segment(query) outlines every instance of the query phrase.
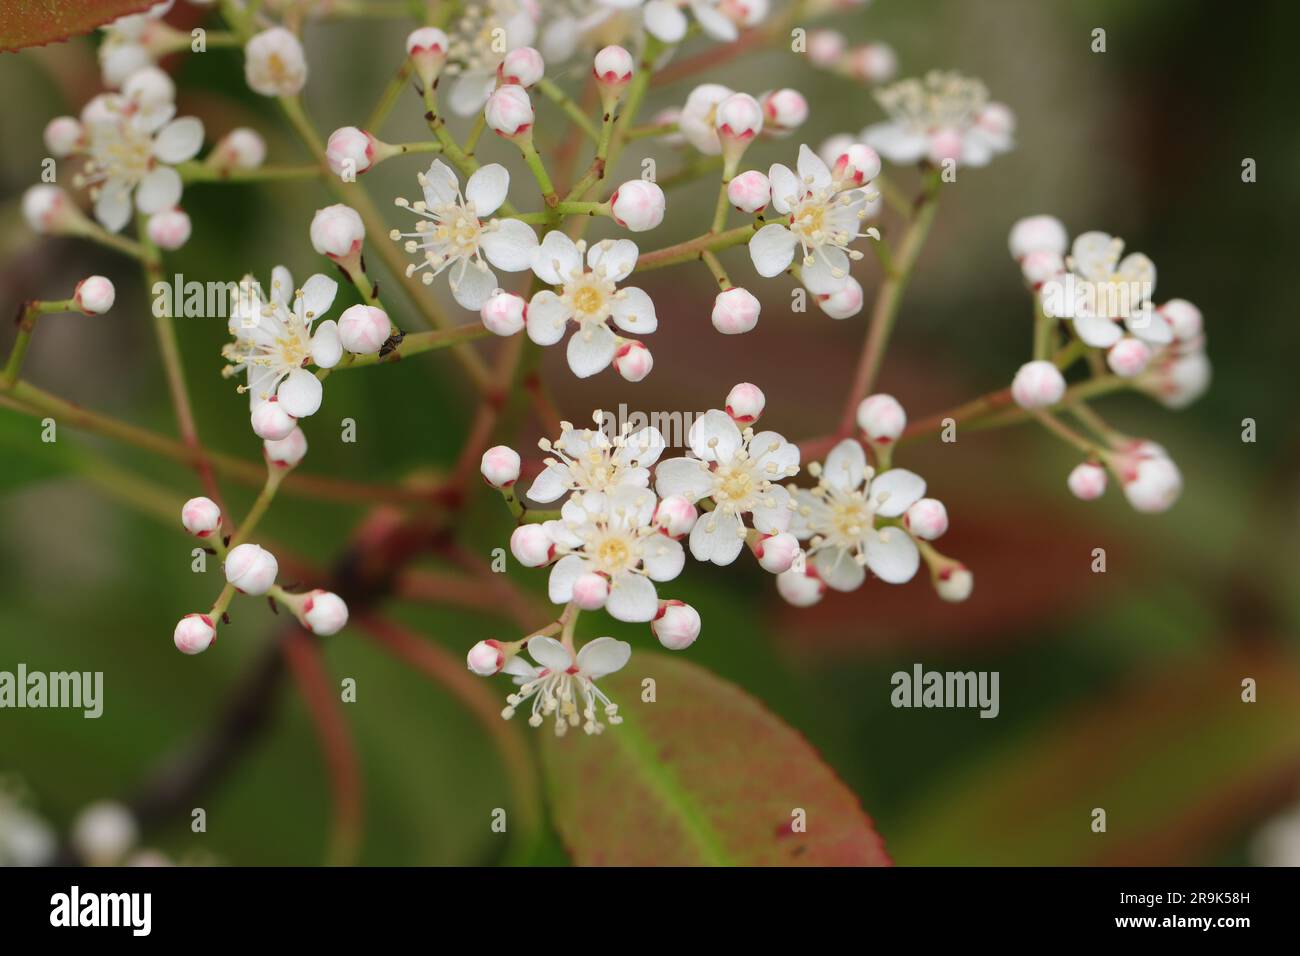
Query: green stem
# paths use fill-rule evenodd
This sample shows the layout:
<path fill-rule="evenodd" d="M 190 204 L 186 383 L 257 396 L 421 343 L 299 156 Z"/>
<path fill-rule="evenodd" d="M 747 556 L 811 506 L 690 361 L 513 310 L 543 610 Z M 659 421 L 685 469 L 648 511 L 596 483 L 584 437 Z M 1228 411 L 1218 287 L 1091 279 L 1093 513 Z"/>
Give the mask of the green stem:
<path fill-rule="evenodd" d="M 719 284 L 720 289 L 724 291 L 731 288 L 732 284 L 728 275 L 716 255 L 711 251 L 706 250 L 701 253 L 701 258 L 709 269 Z"/>
<path fill-rule="evenodd" d="M 468 323 L 448 329 L 407 334 L 396 347 L 383 354 L 373 353 L 362 355 L 348 354 L 332 369 L 322 369 L 317 372 L 317 377 L 323 380 L 332 372 L 394 362 L 413 355 L 450 347 L 490 336 L 489 330 L 479 323 Z"/>
<path fill-rule="evenodd" d="M 715 252 L 748 242 L 758 227 L 758 222 L 718 233 L 708 233 L 687 241 L 642 254 L 638 259 L 636 269 L 643 271 L 669 266 L 699 258 L 704 251 Z"/>
<path fill-rule="evenodd" d="M 363 129 L 372 134 L 377 135 L 391 112 L 410 78 L 413 71 L 413 64 L 409 58 L 403 62 L 387 85 L 367 120 Z"/>
<path fill-rule="evenodd" d="M 544 78 L 537 83 L 536 87 L 543 95 L 561 108 L 564 112 L 591 140 L 596 141 L 600 138 L 598 129 L 588 116 L 582 110 L 558 85 L 548 78 Z"/>
<path fill-rule="evenodd" d="M 240 544 L 247 542 L 266 512 L 274 498 L 284 477 L 288 473 L 284 469 L 269 467 L 264 485 L 234 537 L 230 540 L 228 547 L 232 550 Z"/>
<path fill-rule="evenodd" d="M 192 160 L 175 165 L 184 183 L 215 182 L 228 182 L 245 183 L 277 181 L 321 177 L 325 172 L 319 164 L 308 164 L 292 166 L 267 166 L 250 169 L 234 169 L 223 167 L 216 167 Z"/>
<path fill-rule="evenodd" d="M 17 380 L 35 328 L 37 318 L 42 315 L 73 311 L 79 311 L 74 300 L 53 301 L 29 300 L 24 306 L 17 319 L 17 335 L 7 363 L 0 377 L 0 391 L 9 391 Z"/>

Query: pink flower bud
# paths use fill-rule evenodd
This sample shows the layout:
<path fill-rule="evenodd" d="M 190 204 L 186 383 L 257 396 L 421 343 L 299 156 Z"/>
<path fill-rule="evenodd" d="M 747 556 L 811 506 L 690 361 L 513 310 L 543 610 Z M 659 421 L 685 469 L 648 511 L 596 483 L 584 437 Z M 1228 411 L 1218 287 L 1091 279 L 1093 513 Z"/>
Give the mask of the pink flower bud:
<path fill-rule="evenodd" d="M 603 48 L 595 56 L 593 62 L 593 72 L 598 82 L 605 87 L 620 90 L 631 80 L 634 69 L 634 60 L 630 52 L 621 46 L 611 45 Z"/>
<path fill-rule="evenodd" d="M 1095 500 L 1103 495 L 1108 485 L 1108 478 L 1106 470 L 1100 465 L 1090 462 L 1086 462 L 1078 465 L 1071 471 L 1067 479 L 1067 485 L 1070 491 L 1075 497 L 1086 501 Z"/>
<path fill-rule="evenodd" d="M 548 563 L 554 555 L 554 546 L 546 531 L 539 524 L 524 524 L 516 528 L 510 539 L 511 554 L 525 567 L 539 567 Z"/>
<path fill-rule="evenodd" d="M 826 591 L 826 585 L 815 575 L 810 566 L 804 572 L 788 570 L 776 576 L 777 592 L 790 604 L 796 607 L 809 607 L 819 602 Z"/>
<path fill-rule="evenodd" d="M 252 409 L 250 418 L 252 430 L 259 438 L 274 442 L 286 439 L 297 426 L 297 419 L 288 413 L 274 396 L 259 403 Z"/>
<path fill-rule="evenodd" d="M 233 548 L 226 557 L 224 568 L 227 581 L 242 593 L 257 596 L 267 593 L 274 584 L 278 571 L 278 563 L 274 555 L 260 546 L 252 543 L 244 543 Z"/>
<path fill-rule="evenodd" d="M 336 594 L 319 588 L 310 592 L 302 604 L 300 620 L 307 629 L 318 636 L 330 636 L 336 634 L 346 626 L 349 614 L 346 603 Z"/>
<path fill-rule="evenodd" d="M 175 85 L 168 73 L 156 66 L 150 65 L 129 74 L 122 86 L 122 95 L 137 108 L 151 108 L 173 103 L 175 96 Z"/>
<path fill-rule="evenodd" d="M 121 804 L 110 801 L 102 801 L 89 805 L 79 813 L 73 822 L 71 840 L 73 847 L 85 863 L 95 866 L 116 865 L 137 841 L 139 833 L 137 823 L 129 810 Z"/>
<path fill-rule="evenodd" d="M 115 289 L 113 283 L 104 276 L 92 275 L 82 280 L 77 285 L 73 297 L 74 301 L 84 314 L 91 315 L 103 314 L 111 309 L 115 300 Z"/>
<path fill-rule="evenodd" d="M 787 88 L 763 94 L 760 101 L 765 117 L 765 126 L 771 131 L 781 134 L 789 133 L 803 124 L 808 117 L 809 107 L 806 98 L 796 90 Z"/>
<path fill-rule="evenodd" d="M 833 319 L 841 320 L 860 314 L 864 305 L 864 294 L 861 284 L 851 276 L 847 276 L 844 285 L 834 293 L 816 296 L 815 300 L 822 311 Z"/>
<path fill-rule="evenodd" d="M 1027 285 L 1034 290 L 1040 290 L 1045 283 L 1061 278 L 1065 271 L 1065 263 L 1061 254 L 1048 250 L 1036 250 L 1027 253 L 1020 261 L 1022 275 Z"/>
<path fill-rule="evenodd" d="M 789 570 L 800 550 L 799 540 L 790 532 L 782 532 L 778 534 L 763 537 L 754 548 L 754 554 L 763 569 L 774 574 L 779 574 Z"/>
<path fill-rule="evenodd" d="M 222 517 L 219 506 L 209 498 L 201 496 L 189 499 L 183 506 L 181 514 L 182 524 L 189 533 L 199 538 L 207 538 L 221 527 Z"/>
<path fill-rule="evenodd" d="M 875 42 L 856 47 L 849 54 L 849 69 L 855 77 L 869 84 L 877 84 L 887 82 L 896 75 L 898 67 L 897 56 L 891 47 L 883 43 Z"/>
<path fill-rule="evenodd" d="M 1186 407 L 1206 392 L 1212 377 L 1212 369 L 1208 358 L 1203 351 L 1198 350 L 1188 354 L 1169 357 L 1158 362 L 1140 382 L 1140 387 L 1154 396 L 1169 409 L 1180 409 Z"/>
<path fill-rule="evenodd" d="M 939 500 L 932 498 L 922 498 L 914 503 L 904 514 L 903 526 L 915 537 L 927 540 L 934 540 L 942 536 L 948 529 L 949 523 L 946 507 Z"/>
<path fill-rule="evenodd" d="M 1054 216 L 1046 215 L 1036 215 L 1020 219 L 1014 223 L 1009 235 L 1009 248 L 1012 258 L 1018 261 L 1031 253 L 1043 251 L 1063 256 L 1068 248 L 1068 234 L 1062 222 Z"/>
<path fill-rule="evenodd" d="M 71 231 L 84 223 L 85 218 L 65 191 L 57 186 L 43 184 L 30 187 L 23 195 L 22 208 L 24 219 L 32 230 L 40 234 L 59 234 Z"/>
<path fill-rule="evenodd" d="M 345 349 L 356 354 L 376 354 L 391 335 L 391 324 L 386 312 L 377 307 L 357 304 L 350 307 L 343 312 L 338 321 L 340 341 Z"/>
<path fill-rule="evenodd" d="M 507 336 L 516 334 L 526 326 L 527 301 L 519 295 L 498 291 L 491 296 L 480 310 L 480 316 L 485 327 L 496 335 Z"/>
<path fill-rule="evenodd" d="M 1182 476 L 1176 464 L 1164 454 L 1134 460 L 1130 458 L 1123 466 L 1121 473 L 1124 493 L 1131 506 L 1139 512 L 1151 513 L 1163 512 L 1173 505 L 1182 492 Z"/>
<path fill-rule="evenodd" d="M 497 445 L 485 451 L 481 459 L 481 473 L 488 484 L 498 489 L 514 485 L 520 474 L 521 460 L 519 454 L 509 446 Z"/>
<path fill-rule="evenodd" d="M 46 147 L 54 157 L 61 158 L 71 155 L 81 147 L 84 133 L 81 123 L 75 118 L 68 116 L 59 116 L 50 121 L 45 128 L 43 137 Z"/>
<path fill-rule="evenodd" d="M 1203 330 L 1203 320 L 1201 311 L 1194 304 L 1182 299 L 1173 299 L 1160 306 L 1157 311 L 1169 324 L 1177 341 L 1185 343 L 1199 338 Z"/>
<path fill-rule="evenodd" d="M 831 68 L 837 66 L 847 49 L 847 40 L 841 33 L 828 29 L 819 29 L 809 33 L 807 37 L 807 54 L 813 65 L 822 68 Z"/>
<path fill-rule="evenodd" d="M 1107 354 L 1107 364 L 1116 375 L 1125 378 L 1132 378 L 1145 370 L 1152 357 L 1152 350 L 1148 345 L 1136 338 L 1125 337 L 1110 348 Z"/>
<path fill-rule="evenodd" d="M 1025 364 L 1016 373 L 1011 387 L 1012 397 L 1020 407 L 1031 410 L 1048 407 L 1060 401 L 1064 395 L 1066 388 L 1066 382 L 1060 371 L 1051 361 L 1037 360 Z"/>
<path fill-rule="evenodd" d="M 747 333 L 755 328 L 759 317 L 761 307 L 758 299 L 743 287 L 734 287 L 719 293 L 716 297 L 712 313 L 712 323 L 720 333 L 731 335 Z"/>
<path fill-rule="evenodd" d="M 446 33 L 434 27 L 424 27 L 411 32 L 406 41 L 406 49 L 424 86 L 429 88 L 438 77 L 446 61 L 450 42 Z"/>
<path fill-rule="evenodd" d="M 836 155 L 831 165 L 833 177 L 841 183 L 851 183 L 857 186 L 861 186 L 873 180 L 879 175 L 881 168 L 881 160 L 876 151 L 865 144 L 855 142 L 848 145 Z"/>
<path fill-rule="evenodd" d="M 651 629 L 660 642 L 667 650 L 682 650 L 693 644 L 700 634 L 702 624 L 698 612 L 691 606 L 676 600 L 669 600 L 661 603 L 658 613 L 651 623 Z"/>
<path fill-rule="evenodd" d="M 205 651 L 215 642 L 216 632 L 212 619 L 207 614 L 191 613 L 182 618 L 175 627 L 173 636 L 175 647 L 185 655 L 196 655 Z"/>
<path fill-rule="evenodd" d="M 295 427 L 286 438 L 278 440 L 265 440 L 263 444 L 264 457 L 271 466 L 284 469 L 295 467 L 305 457 L 308 447 L 305 435 L 300 427 Z"/>
<path fill-rule="evenodd" d="M 535 119 L 534 111 L 528 94 L 522 87 L 515 85 L 506 85 L 499 88 L 492 93 L 485 106 L 485 117 L 487 125 L 501 136 L 509 138 L 525 135 L 530 131 Z"/>
<path fill-rule="evenodd" d="M 265 160 L 267 149 L 265 139 L 252 128 L 240 127 L 230 131 L 214 148 L 217 163 L 221 168 L 246 170 L 260 167 Z"/>
<path fill-rule="evenodd" d="M 663 220 L 666 208 L 665 194 L 657 184 L 641 179 L 635 179 L 624 183 L 615 191 L 610 200 L 613 218 L 621 226 L 633 232 L 643 232 L 657 227 Z"/>
<path fill-rule="evenodd" d="M 747 214 L 757 214 L 767 206 L 771 199 L 771 185 L 767 176 L 756 170 L 749 170 L 732 178 L 728 184 L 727 193 L 729 202 L 740 211 Z"/>
<path fill-rule="evenodd" d="M 763 128 L 764 110 L 754 97 L 744 93 L 733 93 L 718 104 L 715 115 L 715 128 L 719 138 L 726 148 L 728 144 L 742 148 L 750 142 Z"/>
<path fill-rule="evenodd" d="M 519 47 L 507 52 L 497 71 L 500 82 L 504 84 L 517 84 L 524 87 L 532 87 L 544 77 L 545 67 L 543 58 L 539 51 L 531 47 Z"/>
<path fill-rule="evenodd" d="M 946 602 L 959 603 L 968 599 L 973 591 L 973 575 L 968 569 L 958 563 L 940 570 L 934 577 L 934 586 L 939 597 Z"/>
<path fill-rule="evenodd" d="M 265 96 L 284 97 L 297 95 L 305 85 L 308 70 L 302 45 L 295 35 L 283 27 L 273 27 L 254 36 L 245 46 L 245 75 L 247 83 L 253 91 Z"/>
<path fill-rule="evenodd" d="M 655 511 L 653 521 L 667 536 L 677 539 L 690 532 L 697 520 L 698 514 L 694 504 L 683 495 L 671 495 L 660 500 Z"/>
<path fill-rule="evenodd" d="M 191 217 L 178 207 L 158 212 L 150 216 L 147 223 L 147 232 L 151 241 L 163 250 L 172 251 L 179 249 L 188 241 L 192 232 Z"/>
<path fill-rule="evenodd" d="M 757 386 L 749 383 L 739 383 L 732 388 L 725 399 L 725 411 L 739 426 L 753 425 L 760 417 L 765 407 L 765 395 Z"/>
<path fill-rule="evenodd" d="M 313 217 L 309 232 L 312 245 L 317 252 L 332 259 L 338 260 L 358 253 L 365 237 L 365 228 L 360 216 L 355 210 L 345 204 L 335 204 L 318 210 Z"/>
<path fill-rule="evenodd" d="M 594 572 L 588 572 L 579 576 L 575 581 L 573 587 L 573 601 L 582 610 L 593 611 L 604 607 L 609 594 L 609 582 L 605 576 Z"/>
<path fill-rule="evenodd" d="M 638 382 L 642 380 L 649 374 L 653 367 L 653 357 L 649 349 L 642 343 L 638 341 L 625 341 L 619 348 L 613 360 L 614 367 L 624 379 L 630 382 Z"/>
<path fill-rule="evenodd" d="M 467 653 L 467 666 L 470 671 L 479 676 L 490 676 L 499 672 L 505 662 L 505 657 L 500 648 L 500 643 L 494 639 L 477 642 Z"/>
<path fill-rule="evenodd" d="M 900 403 L 891 395 L 879 393 L 867 397 L 859 404 L 856 414 L 856 420 L 859 427 L 871 442 L 882 445 L 894 442 L 902 435 L 907 423 L 906 413 Z"/>
<path fill-rule="evenodd" d="M 342 178 L 349 173 L 358 175 L 367 171 L 375 162 L 375 141 L 370 134 L 356 127 L 349 126 L 337 129 L 329 136 L 326 151 L 327 162 L 331 171 Z"/>

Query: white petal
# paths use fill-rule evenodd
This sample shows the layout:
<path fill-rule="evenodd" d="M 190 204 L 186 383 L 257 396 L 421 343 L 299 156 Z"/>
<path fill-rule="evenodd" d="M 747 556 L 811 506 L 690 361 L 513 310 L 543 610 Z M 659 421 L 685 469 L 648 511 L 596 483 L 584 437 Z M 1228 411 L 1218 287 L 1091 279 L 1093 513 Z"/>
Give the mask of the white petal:
<path fill-rule="evenodd" d="M 698 560 L 711 562 L 721 566 L 733 563 L 743 547 L 744 538 L 738 518 L 734 514 L 713 512 L 700 517 L 689 535 L 691 554 Z"/>
<path fill-rule="evenodd" d="M 620 289 L 611 306 L 611 315 L 614 322 L 620 329 L 631 333 L 646 334 L 654 332 L 657 328 L 657 317 L 652 299 L 642 289 L 634 287 Z"/>
<path fill-rule="evenodd" d="M 864 479 L 866 461 L 864 452 L 860 443 L 853 439 L 845 439 L 836 445 L 828 455 L 824 463 L 823 474 L 828 484 L 843 491 L 852 491 L 858 488 Z"/>
<path fill-rule="evenodd" d="M 643 547 L 643 566 L 647 574 L 652 580 L 660 582 L 668 581 L 677 577 L 683 569 L 685 561 L 685 553 L 680 543 L 663 535 L 653 535 Z"/>
<path fill-rule="evenodd" d="M 1112 236 L 1101 231 L 1089 231 L 1076 237 L 1071 248 L 1071 257 L 1074 269 L 1084 277 L 1096 281 L 1107 279 L 1115 266 L 1116 250 L 1123 247 L 1116 244 Z"/>
<path fill-rule="evenodd" d="M 538 503 L 549 503 L 557 500 L 569 490 L 568 468 L 563 466 L 547 466 L 536 478 L 526 492 L 526 497 Z"/>
<path fill-rule="evenodd" d="M 515 219 L 496 220 L 480 237 L 480 248 L 492 264 L 508 272 L 524 271 L 531 267 L 533 253 L 538 247 L 537 237 L 533 229 L 525 223 Z"/>
<path fill-rule="evenodd" d="M 668 0 L 651 0 L 644 6 L 644 18 L 646 29 L 654 36 L 665 43 L 672 44 L 679 42 L 685 35 L 688 24 L 686 16 L 676 5 Z"/>
<path fill-rule="evenodd" d="M 658 597 L 653 583 L 646 577 L 631 573 L 624 573 L 614 577 L 610 583 L 610 591 L 606 606 L 607 612 L 617 620 L 627 622 L 647 622 L 653 619 L 658 610 Z"/>
<path fill-rule="evenodd" d="M 878 515 L 891 518 L 900 516 L 925 494 L 926 482 L 918 475 L 906 469 L 894 468 L 875 477 L 871 482 L 869 490 L 869 497 Z"/>
<path fill-rule="evenodd" d="M 596 325 L 586 324 L 580 327 L 570 339 L 567 348 L 567 359 L 573 373 L 580 378 L 589 377 L 607 368 L 613 360 L 617 347 L 616 337 L 606 324 L 601 323 Z"/>
<path fill-rule="evenodd" d="M 1155 346 L 1166 345 L 1173 341 L 1173 330 L 1168 321 L 1149 304 L 1146 308 L 1135 315 L 1125 319 L 1125 325 L 1133 334 L 1147 343 Z"/>
<path fill-rule="evenodd" d="M 811 179 L 810 187 L 813 191 L 830 188 L 832 180 L 831 173 L 825 162 L 804 143 L 800 148 L 797 163 L 797 168 L 800 180 L 807 185 Z"/>
<path fill-rule="evenodd" d="M 795 203 L 804 196 L 805 188 L 796 173 L 785 166 L 780 164 L 773 164 L 769 171 L 769 178 L 771 187 L 772 205 L 779 213 L 788 214 Z"/>
<path fill-rule="evenodd" d="M 616 462 L 624 466 L 636 465 L 646 467 L 654 465 L 667 446 L 666 441 L 660 431 L 653 426 L 648 426 L 628 435 L 613 456 Z"/>
<path fill-rule="evenodd" d="M 272 269 L 272 287 L 270 291 L 270 299 L 287 310 L 291 309 L 292 296 L 296 288 L 290 272 L 281 264 Z"/>
<path fill-rule="evenodd" d="M 607 239 L 593 244 L 589 249 L 587 255 L 588 267 L 597 272 L 599 266 L 603 266 L 607 278 L 614 282 L 619 282 L 632 272 L 637 260 L 639 252 L 636 243 L 626 239 L 612 240 Z"/>
<path fill-rule="evenodd" d="M 309 371 L 300 368 L 292 370 L 281 383 L 277 391 L 277 397 L 285 411 L 296 418 L 303 418 L 314 414 L 319 408 L 322 402 L 323 388 L 319 379 Z"/>
<path fill-rule="evenodd" d="M 590 568 L 590 562 L 578 555 L 567 555 L 559 560 L 552 568 L 548 582 L 548 597 L 554 604 L 566 604 L 573 599 L 573 586 L 576 580 Z"/>
<path fill-rule="evenodd" d="M 590 642 L 578 651 L 577 665 L 582 673 L 589 678 L 594 680 L 619 670 L 629 661 L 632 652 L 631 645 L 626 642 L 616 640 L 610 637 L 600 637 Z"/>
<path fill-rule="evenodd" d="M 546 346 L 555 344 L 563 337 L 567 322 L 571 316 L 570 308 L 552 291 L 544 290 L 535 294 L 529 302 L 526 319 L 526 330 L 529 337 L 536 344 Z"/>
<path fill-rule="evenodd" d="M 184 117 L 172 121 L 160 130 L 155 140 L 153 150 L 155 157 L 168 164 L 174 164 L 188 160 L 197 154 L 202 146 L 204 134 L 203 124 L 199 119 L 192 117 Z"/>
<path fill-rule="evenodd" d="M 426 204 L 432 207 L 445 205 L 457 201 L 459 196 L 459 182 L 453 170 L 439 159 L 435 159 L 424 175 L 423 193 Z"/>
<path fill-rule="evenodd" d="M 876 576 L 887 583 L 897 584 L 906 583 L 914 576 L 919 566 L 920 557 L 915 541 L 900 528 L 889 527 L 867 537 L 865 552 L 867 565 Z"/>
<path fill-rule="evenodd" d="M 774 277 L 788 268 L 793 260 L 798 240 L 792 232 L 784 226 L 777 223 L 769 223 L 761 228 L 750 240 L 748 246 L 751 259 L 757 272 L 764 277 Z"/>
<path fill-rule="evenodd" d="M 692 0 L 691 7 L 694 17 L 704 31 L 715 39 L 726 42 L 731 42 L 737 39 L 738 33 L 735 23 L 719 10 L 711 0 Z"/>
<path fill-rule="evenodd" d="M 505 167 L 495 162 L 481 167 L 471 175 L 466 184 L 465 195 L 466 200 L 474 205 L 474 210 L 480 218 L 486 218 L 496 211 L 506 199 L 509 183 L 509 174 Z"/>
<path fill-rule="evenodd" d="M 928 154 L 929 143 L 925 136 L 909 130 L 901 124 L 893 122 L 882 122 L 867 127 L 862 133 L 861 141 L 895 164 L 903 165 L 916 163 Z"/>
<path fill-rule="evenodd" d="M 337 325 L 334 319 L 326 319 L 315 326 L 311 341 L 311 352 L 313 361 L 319 368 L 332 368 L 341 360 L 343 348 Z"/>
<path fill-rule="evenodd" d="M 489 269 L 470 263 L 462 271 L 452 289 L 454 300 L 464 308 L 478 312 L 498 287 L 497 279 L 494 273 Z M 451 271 L 454 278 L 458 267 L 454 267 Z"/>
<path fill-rule="evenodd" d="M 124 187 L 110 181 L 103 189 L 95 203 L 95 215 L 99 222 L 112 232 L 120 231 L 130 219 L 132 208 L 129 191 Z"/>
<path fill-rule="evenodd" d="M 1110 319 L 1089 315 L 1077 315 L 1073 320 L 1073 326 L 1076 333 L 1083 342 L 1089 346 L 1101 348 L 1109 348 L 1122 338 L 1122 331 L 1119 324 Z"/>
<path fill-rule="evenodd" d="M 527 649 L 530 656 L 541 666 L 554 672 L 564 673 L 573 665 L 573 661 L 568 652 L 561 643 L 553 638 L 545 636 L 534 636 L 528 642 Z"/>
<path fill-rule="evenodd" d="M 726 413 L 716 409 L 711 409 L 694 421 L 688 435 L 688 442 L 694 454 L 703 461 L 729 461 L 741 445 L 742 436 L 734 421 Z"/>
<path fill-rule="evenodd" d="M 752 511 L 752 518 L 755 529 L 765 534 L 775 534 L 788 530 L 794 513 L 790 506 L 790 496 L 785 487 L 774 485 L 758 494 L 758 503 Z"/>
<path fill-rule="evenodd" d="M 174 208 L 180 200 L 182 192 L 182 182 L 179 174 L 172 167 L 160 166 L 145 175 L 138 185 L 135 197 L 135 202 L 138 209 L 147 215 Z"/>
<path fill-rule="evenodd" d="M 464 117 L 471 116 L 484 107 L 496 84 L 495 72 L 466 72 L 455 81 L 449 97 L 450 108 L 454 114 Z"/>
<path fill-rule="evenodd" d="M 339 285 L 336 281 L 322 274 L 313 274 L 302 287 L 303 297 L 304 318 L 308 326 L 328 311 L 334 300 Z"/>
<path fill-rule="evenodd" d="M 804 265 L 801 274 L 802 281 L 806 288 L 815 295 L 832 295 L 842 290 L 847 283 L 849 261 L 845 252 L 837 247 L 829 246 L 822 246 L 814 250 L 814 263 Z"/>
<path fill-rule="evenodd" d="M 825 548 L 814 555 L 813 564 L 818 576 L 832 589 L 843 592 L 855 591 L 865 580 L 865 571 L 848 552 L 838 548 Z"/>
<path fill-rule="evenodd" d="M 660 496 L 682 495 L 693 502 L 709 494 L 713 485 L 713 480 L 704 463 L 697 459 L 681 457 L 666 460 L 659 463 L 655 470 L 656 490 Z"/>
<path fill-rule="evenodd" d="M 554 230 L 547 233 L 532 254 L 532 268 L 539 278 L 550 285 L 561 286 L 567 282 L 570 275 L 582 269 L 582 257 L 575 243 L 563 232 Z"/>

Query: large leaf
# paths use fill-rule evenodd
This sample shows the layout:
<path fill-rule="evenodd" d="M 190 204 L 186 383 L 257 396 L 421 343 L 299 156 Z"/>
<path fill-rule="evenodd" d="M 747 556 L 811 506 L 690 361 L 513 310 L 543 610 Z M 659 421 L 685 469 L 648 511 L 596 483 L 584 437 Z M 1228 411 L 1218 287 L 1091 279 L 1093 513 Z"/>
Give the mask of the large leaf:
<path fill-rule="evenodd" d="M 8 0 L 0 6 L 0 50 L 5 52 L 67 39 L 72 36 L 86 33 L 121 16 L 145 11 L 159 0 Z"/>
<path fill-rule="evenodd" d="M 1149 674 L 1120 691 L 1067 714 L 1031 738 L 993 758 L 980 758 L 959 775 L 940 780 L 890 842 L 898 861 L 905 864 L 1048 865 L 1174 865 L 1204 862 L 1272 803 L 1285 799 L 1300 769 L 1300 677 L 1293 659 L 1261 654 L 1240 654 L 1186 664 Z M 1241 681 L 1248 676 L 1257 682 L 1258 702 L 1243 703 Z M 1106 833 L 1093 833 L 1091 828 L 1093 808 L 1106 810 Z M 1014 705 L 1004 683 L 1002 714 Z"/>
<path fill-rule="evenodd" d="M 638 652 L 624 671 L 601 680 L 601 687 L 618 702 L 625 721 L 594 738 L 576 732 L 557 739 L 545 726 L 544 764 L 555 823 L 575 862 L 590 865 L 890 865 L 882 842 L 856 798 L 801 736 L 740 689 L 679 658 Z M 655 680 L 655 703 L 642 702 L 642 681 Z M 806 831 L 796 824 L 796 809 L 804 812 Z"/>

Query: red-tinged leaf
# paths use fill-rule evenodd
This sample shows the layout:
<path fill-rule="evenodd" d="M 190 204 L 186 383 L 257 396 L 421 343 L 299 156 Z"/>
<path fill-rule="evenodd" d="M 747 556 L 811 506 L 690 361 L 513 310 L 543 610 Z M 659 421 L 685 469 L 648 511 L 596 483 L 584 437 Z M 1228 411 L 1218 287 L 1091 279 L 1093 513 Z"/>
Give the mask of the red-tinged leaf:
<path fill-rule="evenodd" d="M 1196 662 L 1149 675 L 1118 692 L 1067 714 L 1029 740 L 994 757 L 983 757 L 955 777 L 938 780 L 929 799 L 918 800 L 909 823 L 890 839 L 894 855 L 903 864 L 990 865 L 1179 865 L 1212 862 L 1222 845 L 1263 813 L 1287 799 L 1300 768 L 1300 676 L 1293 661 L 1279 656 L 1241 654 Z M 1248 676 L 1258 683 L 1258 702 L 1243 703 L 1241 681 Z M 1106 810 L 1106 833 L 1092 832 L 1093 808 Z M 1008 713 L 1010 689 L 1002 683 L 1002 714 Z"/>
<path fill-rule="evenodd" d="M 0 5 L 0 53 L 65 40 L 76 35 L 84 34 L 119 17 L 144 11 L 156 4 L 159 0 L 10 0 Z"/>
<path fill-rule="evenodd" d="M 883 843 L 857 799 L 803 737 L 743 691 L 688 662 L 663 655 L 636 653 L 627 669 L 601 680 L 600 687 L 618 703 L 625 722 L 590 738 L 578 730 L 558 739 L 545 725 L 544 766 L 556 826 L 576 863 L 585 865 L 890 865 Z M 642 702 L 642 681 L 655 680 L 655 702 Z M 798 808 L 804 811 L 805 833 L 793 826 Z"/>

